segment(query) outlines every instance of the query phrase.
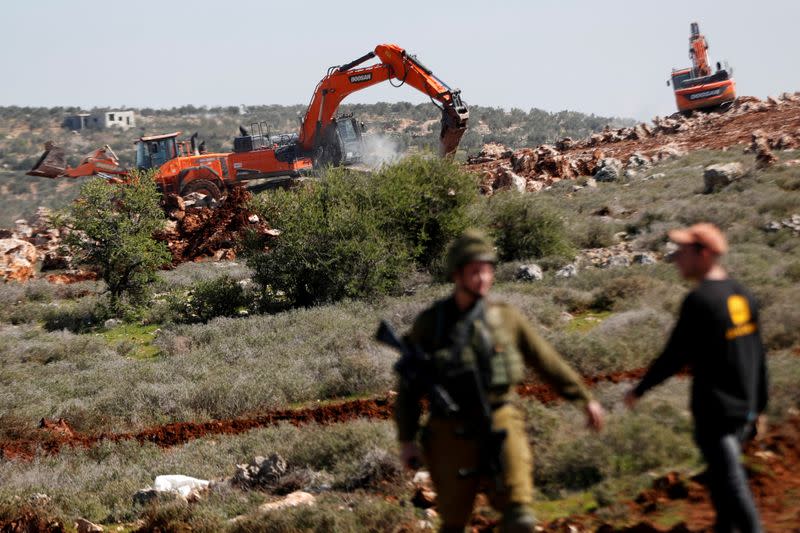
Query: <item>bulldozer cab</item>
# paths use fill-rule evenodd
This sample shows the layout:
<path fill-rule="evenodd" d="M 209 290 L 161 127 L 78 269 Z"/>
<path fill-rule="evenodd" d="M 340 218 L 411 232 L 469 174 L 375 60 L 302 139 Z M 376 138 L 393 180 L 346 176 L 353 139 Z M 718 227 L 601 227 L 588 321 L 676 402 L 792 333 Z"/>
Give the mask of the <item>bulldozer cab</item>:
<path fill-rule="evenodd" d="M 169 134 L 145 137 L 141 137 L 136 143 L 136 167 L 141 170 L 145 170 L 154 168 L 158 168 L 168 161 L 178 156 L 179 154 L 176 138 L 180 135 L 180 131 Z"/>

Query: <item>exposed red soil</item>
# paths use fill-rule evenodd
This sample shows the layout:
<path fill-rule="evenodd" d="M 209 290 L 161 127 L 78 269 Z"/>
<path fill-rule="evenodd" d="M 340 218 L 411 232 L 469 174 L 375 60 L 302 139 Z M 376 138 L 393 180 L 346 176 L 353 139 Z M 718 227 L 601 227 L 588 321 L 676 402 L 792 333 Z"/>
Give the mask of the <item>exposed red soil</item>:
<path fill-rule="evenodd" d="M 96 272 L 88 270 L 79 270 L 72 272 L 65 272 L 57 274 L 49 274 L 44 278 L 49 282 L 55 284 L 69 284 L 84 281 L 93 281 L 99 278 L 98 274 Z"/>
<path fill-rule="evenodd" d="M 39 425 L 40 429 L 39 438 L 11 439 L 0 441 L 0 459 L 31 459 L 39 451 L 50 454 L 58 453 L 65 446 L 90 447 L 103 440 L 115 442 L 123 440 L 135 440 L 141 443 L 150 442 L 165 447 L 179 445 L 204 436 L 216 434 L 236 434 L 285 422 L 297 425 L 310 423 L 331 424 L 362 418 L 385 420 L 392 415 L 392 396 L 388 395 L 380 398 L 362 399 L 298 409 L 273 410 L 254 417 L 202 422 L 180 422 L 152 427 L 136 433 L 103 433 L 88 435 L 77 432 L 64 420 L 50 421 L 43 419 Z M 535 398 L 544 403 L 559 401 L 561 397 L 546 384 L 525 383 L 517 388 L 519 396 Z M 604 382 L 616 383 L 636 379 L 642 376 L 645 368 L 609 374 L 585 377 L 584 381 L 591 387 Z"/>
<path fill-rule="evenodd" d="M 46 517 L 35 511 L 32 510 L 28 511 L 24 511 L 20 516 L 6 521 L 0 521 L 0 533 L 64 533 L 66 530 L 62 524 L 56 520 Z"/>
<path fill-rule="evenodd" d="M 674 472 L 653 481 L 653 487 L 643 492 L 633 501 L 625 503 L 629 510 L 625 525 L 599 524 L 597 517 L 590 515 L 565 519 L 544 527 L 544 531 L 567 531 L 566 526 L 571 525 L 581 531 L 614 532 L 712 532 L 715 514 L 706 489 L 702 482 L 702 475 L 688 479 L 678 473 Z M 795 416 L 783 424 L 770 428 L 767 433 L 748 444 L 745 449 L 746 461 L 750 484 L 766 532 L 800 532 L 800 470 L 796 467 L 800 462 L 800 417 Z M 681 522 L 669 528 L 661 528 L 653 525 L 666 517 L 681 517 Z"/>
<path fill-rule="evenodd" d="M 392 412 L 392 400 L 391 395 L 381 398 L 364 399 L 300 409 L 275 410 L 256 417 L 195 423 L 175 423 L 155 427 L 136 433 L 105 433 L 94 435 L 76 433 L 63 418 L 56 421 L 42 420 L 39 425 L 41 434 L 39 439 L 11 440 L 0 443 L 3 459 L 30 459 L 37 453 L 57 453 L 65 446 L 89 447 L 103 440 L 135 440 L 141 443 L 151 442 L 164 447 L 179 445 L 195 439 L 214 434 L 236 434 L 282 422 L 298 425 L 309 423 L 328 424 L 345 422 L 359 418 L 388 419 Z M 713 524 L 714 511 L 699 477 L 688 479 L 677 473 L 671 473 L 654 481 L 652 488 L 642 492 L 635 500 L 623 503 L 629 509 L 624 524 L 606 524 L 593 514 L 564 518 L 542 526 L 544 531 L 651 532 L 708 532 Z M 800 471 L 796 467 L 800 461 L 800 417 L 795 416 L 782 425 L 773 427 L 767 433 L 748 445 L 745 451 L 751 487 L 767 531 L 800 531 Z M 28 514 L 0 527 L 0 531 L 58 531 L 56 525 Z M 583 378 L 587 385 L 593 386 L 603 382 L 614 383 L 639 379 L 646 369 L 638 369 L 629 371 Z M 544 385 L 527 383 L 518 388 L 520 395 L 539 399 L 544 402 L 557 401 L 558 397 Z M 484 517 L 478 517 L 473 522 L 474 531 L 490 531 L 495 524 Z M 681 517 L 682 522 L 667 529 L 653 525 L 675 516 Z"/>

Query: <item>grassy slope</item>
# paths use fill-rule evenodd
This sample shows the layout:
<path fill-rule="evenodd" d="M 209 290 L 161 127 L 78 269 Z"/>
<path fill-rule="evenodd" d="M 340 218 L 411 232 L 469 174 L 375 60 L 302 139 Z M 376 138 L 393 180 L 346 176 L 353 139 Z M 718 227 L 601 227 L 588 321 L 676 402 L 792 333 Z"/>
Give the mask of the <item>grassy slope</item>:
<path fill-rule="evenodd" d="M 428 301 L 446 293 L 447 287 L 423 284 L 413 295 L 368 302 L 353 302 L 268 316 L 215 320 L 205 325 L 136 327 L 134 347 L 116 338 L 131 329 L 79 334 L 46 330 L 41 324 L 58 324 L 54 313 L 79 314 L 96 301 L 94 283 L 64 288 L 33 284 L 0 286 L 0 373 L 0 434 L 11 435 L 42 417 L 65 417 L 80 430 L 126 430 L 168 421 L 240 416 L 260 409 L 327 398 L 383 392 L 391 386 L 392 354 L 376 346 L 370 338 L 379 318 L 388 318 L 402 330 Z M 787 231 L 767 233 L 761 229 L 766 222 L 792 215 L 800 201 L 798 170 L 778 169 L 751 173 L 740 182 L 715 195 L 700 195 L 703 165 L 737 159 L 750 165 L 751 157 L 732 151 L 694 154 L 656 168 L 664 177 L 571 192 L 571 182 L 542 194 L 540 199 L 561 212 L 577 245 L 583 244 L 598 227 L 629 231 L 641 246 L 662 252 L 667 228 L 706 218 L 726 228 L 733 246 L 726 262 L 732 273 L 751 287 L 762 302 L 765 339 L 771 351 L 772 393 L 771 414 L 778 419 L 799 405 L 794 388 L 800 373 L 800 363 L 792 353 L 800 341 L 800 313 L 797 309 L 800 238 Z M 54 497 L 54 511 L 66 517 L 84 516 L 93 520 L 122 521 L 142 516 L 130 503 L 131 494 L 159 474 L 178 473 L 213 479 L 233 474 L 233 465 L 278 450 L 295 466 L 327 471 L 333 477 L 335 490 L 325 495 L 316 511 L 295 510 L 278 520 L 288 530 L 329 523 L 342 531 L 421 517 L 406 506 L 386 505 L 371 484 L 353 493 L 354 480 L 375 461 L 375 449 L 394 453 L 393 430 L 388 423 L 360 422 L 330 427 L 276 427 L 238 436 L 208 438 L 166 451 L 130 443 L 106 444 L 92 450 L 76 450 L 30 462 L 8 462 L 0 471 L 0 502 L 42 491 Z M 649 482 L 648 471 L 697 465 L 686 404 L 686 380 L 673 380 L 646 399 L 639 414 L 622 414 L 620 406 L 624 385 L 604 385 L 596 393 L 613 414 L 608 430 L 598 439 L 585 434 L 579 414 L 572 406 L 545 407 L 525 400 L 531 439 L 535 444 L 537 488 L 541 491 L 540 515 L 547 517 L 595 506 L 611 516 L 616 512 L 612 500 Z M 641 367 L 655 356 L 669 329 L 686 286 L 666 264 L 584 272 L 574 279 L 560 280 L 547 270 L 544 283 L 513 283 L 514 263 L 500 267 L 497 294 L 519 306 L 583 374 Z M 167 505 L 162 512 L 208 530 L 220 529 L 225 519 L 256 508 L 268 495 L 224 490 L 191 509 Z M 168 274 L 161 291 L 220 272 L 215 265 L 188 265 Z M 385 468 L 379 494 L 410 495 L 393 468 Z M 624 214 L 613 220 L 592 213 L 609 206 Z M 247 275 L 240 267 L 232 266 L 238 278 Z M 566 321 L 564 311 L 578 318 Z"/>

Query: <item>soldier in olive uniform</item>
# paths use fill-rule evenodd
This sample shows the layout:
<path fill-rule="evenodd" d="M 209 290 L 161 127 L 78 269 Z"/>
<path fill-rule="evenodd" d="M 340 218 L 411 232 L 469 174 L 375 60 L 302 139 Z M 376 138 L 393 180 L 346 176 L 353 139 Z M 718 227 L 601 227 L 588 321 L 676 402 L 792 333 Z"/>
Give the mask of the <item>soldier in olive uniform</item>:
<path fill-rule="evenodd" d="M 494 281 L 496 257 L 491 241 L 478 230 L 468 230 L 450 246 L 446 265 L 455 286 L 451 296 L 436 303 L 419 315 L 405 338 L 406 343 L 428 353 L 433 364 L 435 377 L 445 391 L 449 388 L 448 378 L 459 366 L 475 368 L 483 396 L 490 407 L 492 431 L 505 434 L 497 449 L 499 472 L 485 468 L 487 448 L 481 440 L 487 437 L 475 432 L 480 415 L 473 407 L 449 413 L 429 397 L 430 414 L 421 435 L 422 452 L 416 442 L 421 412 L 421 398 L 430 394 L 404 379 L 399 379 L 395 410 L 402 460 L 409 469 L 417 466 L 423 456 L 437 491 L 437 509 L 442 521 L 442 531 L 463 531 L 470 517 L 476 492 L 486 491 L 493 506 L 503 513 L 503 531 L 533 531 L 535 522 L 530 506 L 533 500 L 532 457 L 526 434 L 523 414 L 510 402 L 514 396 L 514 386 L 523 380 L 526 364 L 530 365 L 565 398 L 583 402 L 589 425 L 598 431 L 603 425 L 604 412 L 599 403 L 593 400 L 578 376 L 534 329 L 517 309 L 504 303 L 487 301 L 486 297 Z M 469 404 L 454 390 L 453 397 L 457 404 Z"/>

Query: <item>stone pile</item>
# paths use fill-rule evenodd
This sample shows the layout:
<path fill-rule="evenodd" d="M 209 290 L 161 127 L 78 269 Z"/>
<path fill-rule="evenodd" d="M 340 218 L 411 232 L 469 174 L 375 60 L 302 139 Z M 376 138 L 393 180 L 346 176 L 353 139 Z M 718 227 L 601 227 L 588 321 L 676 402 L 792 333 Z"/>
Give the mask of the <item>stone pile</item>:
<path fill-rule="evenodd" d="M 794 214 L 790 217 L 780 221 L 772 221 L 766 224 L 764 228 L 766 232 L 775 232 L 785 229 L 792 231 L 796 235 L 800 235 L 800 214 Z"/>
<path fill-rule="evenodd" d="M 274 487 L 277 483 L 287 472 L 287 462 L 283 457 L 276 453 L 272 453 L 268 457 L 258 456 L 247 464 L 237 464 L 235 474 L 231 480 L 232 484 L 240 487 L 249 489 L 258 488 L 264 489 Z"/>
<path fill-rule="evenodd" d="M 53 227 L 50 210 L 44 207 L 39 207 L 32 224 L 24 219 L 16 220 L 14 230 L 0 230 L 0 279 L 8 281 L 26 281 L 34 277 L 37 271 L 63 270 L 72 269 L 72 259 L 63 245 L 61 229 Z"/>

